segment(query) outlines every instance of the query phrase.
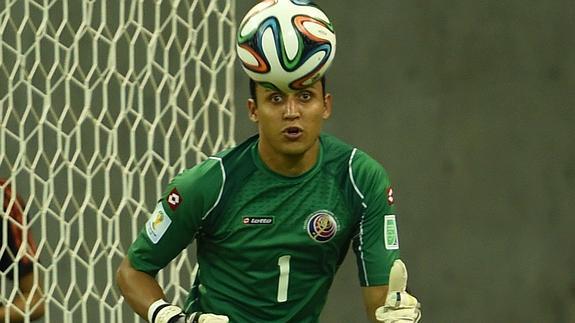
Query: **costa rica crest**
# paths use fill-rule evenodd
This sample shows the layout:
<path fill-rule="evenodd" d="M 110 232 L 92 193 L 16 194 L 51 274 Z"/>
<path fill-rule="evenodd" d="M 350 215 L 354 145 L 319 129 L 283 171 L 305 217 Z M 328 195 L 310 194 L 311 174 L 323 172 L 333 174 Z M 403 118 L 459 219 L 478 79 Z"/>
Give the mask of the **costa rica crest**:
<path fill-rule="evenodd" d="M 307 219 L 305 228 L 308 234 L 311 238 L 317 242 L 322 243 L 326 242 L 332 239 L 336 234 L 338 229 L 338 225 L 336 220 L 332 212 L 325 210 L 320 210 L 312 213 Z"/>

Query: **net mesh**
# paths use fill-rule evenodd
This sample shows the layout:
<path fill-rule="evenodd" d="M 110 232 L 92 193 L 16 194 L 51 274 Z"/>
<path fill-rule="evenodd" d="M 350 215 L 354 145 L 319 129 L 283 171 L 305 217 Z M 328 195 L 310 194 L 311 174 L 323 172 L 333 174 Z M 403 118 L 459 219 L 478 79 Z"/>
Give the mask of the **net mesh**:
<path fill-rule="evenodd" d="M 0 0 L 0 177 L 8 180 L 0 188 L 0 204 L 4 204 L 2 192 L 8 184 L 25 200 L 22 230 L 31 230 L 37 245 L 36 279 L 47 297 L 45 322 L 140 322 L 120 296 L 114 282 L 115 271 L 170 178 L 213 153 L 234 144 L 233 64 L 234 60 L 235 3 L 229 0 L 134 0 L 116 1 L 94 0 Z M 187 273 L 192 273 L 193 263 L 185 253 L 157 276 L 174 302 L 183 302 L 190 284 Z M 18 284 L 1 271 L 0 303 L 9 303 L 17 296 Z M 8 203 L 8 209 L 2 211 L 3 231 L 10 219 L 6 216 L 15 203 Z M 3 237 L 1 253 L 7 250 Z M 17 260 L 24 256 L 22 252 L 14 256 Z"/>

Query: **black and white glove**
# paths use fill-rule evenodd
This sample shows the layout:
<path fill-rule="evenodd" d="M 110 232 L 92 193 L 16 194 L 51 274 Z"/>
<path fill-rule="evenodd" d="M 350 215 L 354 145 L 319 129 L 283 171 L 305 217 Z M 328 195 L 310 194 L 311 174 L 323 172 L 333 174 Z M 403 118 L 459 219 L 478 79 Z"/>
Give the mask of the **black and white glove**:
<path fill-rule="evenodd" d="M 390 272 L 388 294 L 384 306 L 377 308 L 375 314 L 377 321 L 385 323 L 417 323 L 421 317 L 420 304 L 415 297 L 406 292 L 407 280 L 407 272 L 405 264 L 401 260 L 397 259 L 394 263 Z"/>
<path fill-rule="evenodd" d="M 177 306 L 160 299 L 153 303 L 148 310 L 148 322 L 153 323 L 229 323 L 229 318 L 224 315 L 219 315 L 208 313 L 194 312 L 187 316 L 185 314 L 181 308 Z"/>

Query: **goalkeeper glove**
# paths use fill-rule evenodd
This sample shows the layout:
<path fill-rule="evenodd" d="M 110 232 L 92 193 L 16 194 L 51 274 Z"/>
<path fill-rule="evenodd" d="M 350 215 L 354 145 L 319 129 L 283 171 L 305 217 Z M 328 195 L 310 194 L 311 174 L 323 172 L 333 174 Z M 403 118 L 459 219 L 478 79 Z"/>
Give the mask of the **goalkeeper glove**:
<path fill-rule="evenodd" d="M 405 265 L 401 260 L 397 259 L 392 266 L 389 279 L 388 294 L 384 306 L 377 308 L 375 313 L 377 321 L 385 323 L 417 323 L 421 317 L 420 305 L 417 299 L 408 293 L 406 292 L 407 280 L 407 271 Z"/>
<path fill-rule="evenodd" d="M 159 299 L 150 306 L 148 310 L 148 321 L 151 323 L 229 323 L 229 318 L 224 315 L 217 315 L 209 313 L 205 313 L 197 312 L 191 313 L 187 318 L 182 309 L 161 299 Z"/>
<path fill-rule="evenodd" d="M 194 312 L 189 316 L 185 322 L 186 323 L 229 323 L 229 319 L 227 316 L 223 315 L 219 315 L 208 313 Z"/>

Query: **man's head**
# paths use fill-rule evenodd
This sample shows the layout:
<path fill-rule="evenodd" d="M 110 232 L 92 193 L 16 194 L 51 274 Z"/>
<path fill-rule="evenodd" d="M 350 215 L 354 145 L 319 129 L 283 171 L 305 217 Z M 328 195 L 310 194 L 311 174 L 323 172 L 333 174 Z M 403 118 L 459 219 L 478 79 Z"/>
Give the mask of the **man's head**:
<path fill-rule="evenodd" d="M 248 101 L 249 118 L 257 124 L 260 137 L 260 148 L 262 153 L 275 156 L 279 159 L 286 157 L 301 157 L 317 146 L 319 137 L 324 121 L 330 117 L 332 109 L 332 99 L 331 94 L 325 92 L 325 78 L 308 87 L 294 92 L 287 93 L 277 90 L 267 88 L 256 82 L 250 83 L 250 89 L 252 96 Z M 313 150 L 314 154 L 318 150 Z"/>

